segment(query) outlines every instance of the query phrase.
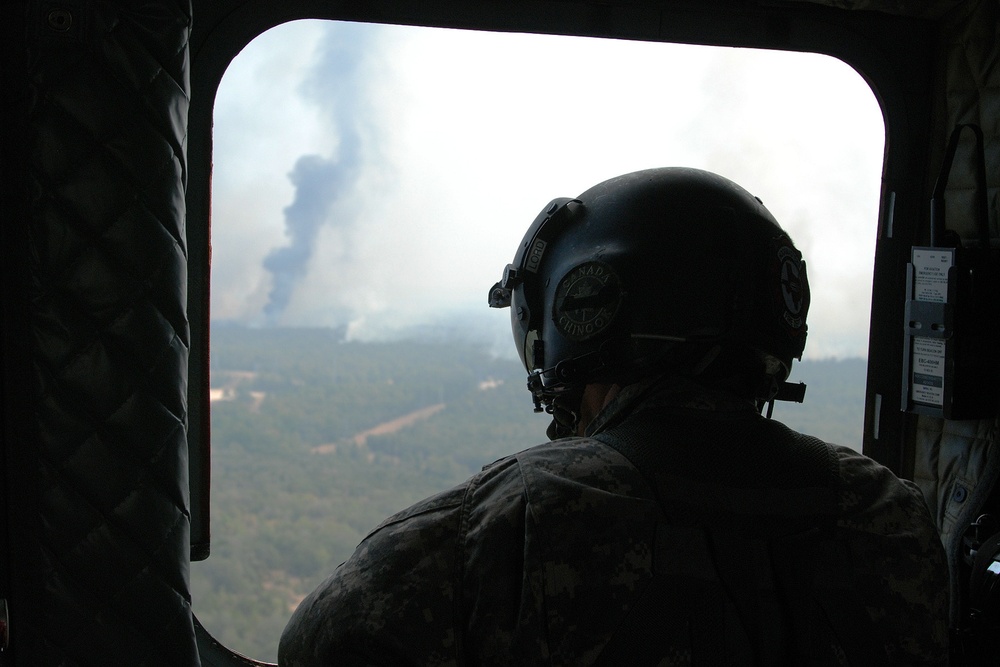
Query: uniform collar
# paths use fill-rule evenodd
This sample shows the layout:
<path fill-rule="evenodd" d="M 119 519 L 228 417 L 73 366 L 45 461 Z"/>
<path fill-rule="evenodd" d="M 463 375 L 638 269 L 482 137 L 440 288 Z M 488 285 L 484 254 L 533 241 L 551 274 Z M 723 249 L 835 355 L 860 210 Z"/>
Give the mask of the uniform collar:
<path fill-rule="evenodd" d="M 650 409 L 667 407 L 676 409 L 706 411 L 720 413 L 749 412 L 760 413 L 754 401 L 725 390 L 701 385 L 690 378 L 673 375 L 662 375 L 634 383 L 621 389 L 617 396 L 608 403 L 586 428 L 585 435 L 591 436 L 606 430 L 619 423 L 631 415 Z"/>

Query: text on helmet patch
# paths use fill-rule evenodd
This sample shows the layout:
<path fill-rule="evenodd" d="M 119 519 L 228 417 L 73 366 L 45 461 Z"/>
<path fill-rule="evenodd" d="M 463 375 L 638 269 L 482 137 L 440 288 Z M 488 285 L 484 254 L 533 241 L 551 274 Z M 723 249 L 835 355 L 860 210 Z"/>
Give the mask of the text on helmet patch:
<path fill-rule="evenodd" d="M 576 341 L 583 341 L 598 335 L 609 327 L 618 311 L 621 300 L 620 279 L 609 266 L 601 262 L 591 261 L 578 265 L 569 271 L 560 281 L 557 287 L 553 307 L 553 318 L 558 330 L 569 339 Z"/>

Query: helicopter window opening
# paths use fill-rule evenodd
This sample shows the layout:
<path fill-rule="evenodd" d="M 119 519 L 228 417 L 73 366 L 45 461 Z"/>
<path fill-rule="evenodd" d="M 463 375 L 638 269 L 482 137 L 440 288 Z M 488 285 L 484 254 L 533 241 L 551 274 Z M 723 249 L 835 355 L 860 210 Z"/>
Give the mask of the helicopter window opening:
<path fill-rule="evenodd" d="M 212 233 L 212 556 L 192 567 L 194 610 L 213 636 L 241 653 L 273 662 L 280 632 L 293 608 L 387 515 L 461 480 L 496 458 L 543 441 L 546 419 L 534 415 L 513 350 L 507 312 L 487 309 L 485 297 L 540 207 L 556 196 L 573 196 L 611 176 L 648 167 L 679 165 L 715 170 L 760 196 L 806 256 L 812 293 L 809 344 L 791 379 L 809 384 L 805 405 L 778 404 L 773 416 L 798 429 L 860 450 L 872 274 L 884 136 L 882 114 L 871 90 L 850 67 L 828 56 L 725 48 L 299 20 L 258 36 L 232 63 L 219 88 L 215 110 Z"/>

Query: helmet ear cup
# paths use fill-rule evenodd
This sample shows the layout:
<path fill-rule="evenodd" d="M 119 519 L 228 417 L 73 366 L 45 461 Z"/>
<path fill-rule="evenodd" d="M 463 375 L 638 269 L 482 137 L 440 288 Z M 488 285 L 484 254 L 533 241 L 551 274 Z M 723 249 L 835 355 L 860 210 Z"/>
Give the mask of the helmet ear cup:
<path fill-rule="evenodd" d="M 551 317 L 556 329 L 569 340 L 581 342 L 596 338 L 605 333 L 615 322 L 622 303 L 621 281 L 614 269 L 603 262 L 590 260 L 574 266 L 560 278 L 555 288 Z"/>
<path fill-rule="evenodd" d="M 786 375 L 793 359 L 800 359 L 804 349 L 807 337 L 806 317 L 811 300 L 805 262 L 787 235 L 782 234 L 771 239 L 765 251 L 768 263 L 768 272 L 763 282 L 767 289 L 760 292 L 765 300 L 755 312 L 754 321 L 749 325 L 748 337 L 754 346 L 779 358 L 786 367 Z"/>

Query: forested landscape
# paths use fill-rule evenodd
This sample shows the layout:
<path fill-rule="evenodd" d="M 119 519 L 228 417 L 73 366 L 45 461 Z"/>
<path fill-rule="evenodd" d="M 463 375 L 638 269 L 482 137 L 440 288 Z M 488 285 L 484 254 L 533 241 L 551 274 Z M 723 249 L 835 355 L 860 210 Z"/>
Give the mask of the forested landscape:
<path fill-rule="evenodd" d="M 434 492 L 452 486 L 498 458 L 544 441 L 547 416 L 534 414 L 522 367 L 512 358 L 496 358 L 471 343 L 401 341 L 388 343 L 344 342 L 342 332 L 329 329 L 250 329 L 232 326 L 212 330 L 212 543 L 210 559 L 191 565 L 195 613 L 208 630 L 225 645 L 254 658 L 275 661 L 279 634 L 296 604 L 347 558 L 364 535 L 389 515 Z M 866 364 L 860 359 L 798 363 L 792 379 L 809 384 L 804 405 L 778 404 L 774 417 L 799 430 L 860 449 Z"/>

